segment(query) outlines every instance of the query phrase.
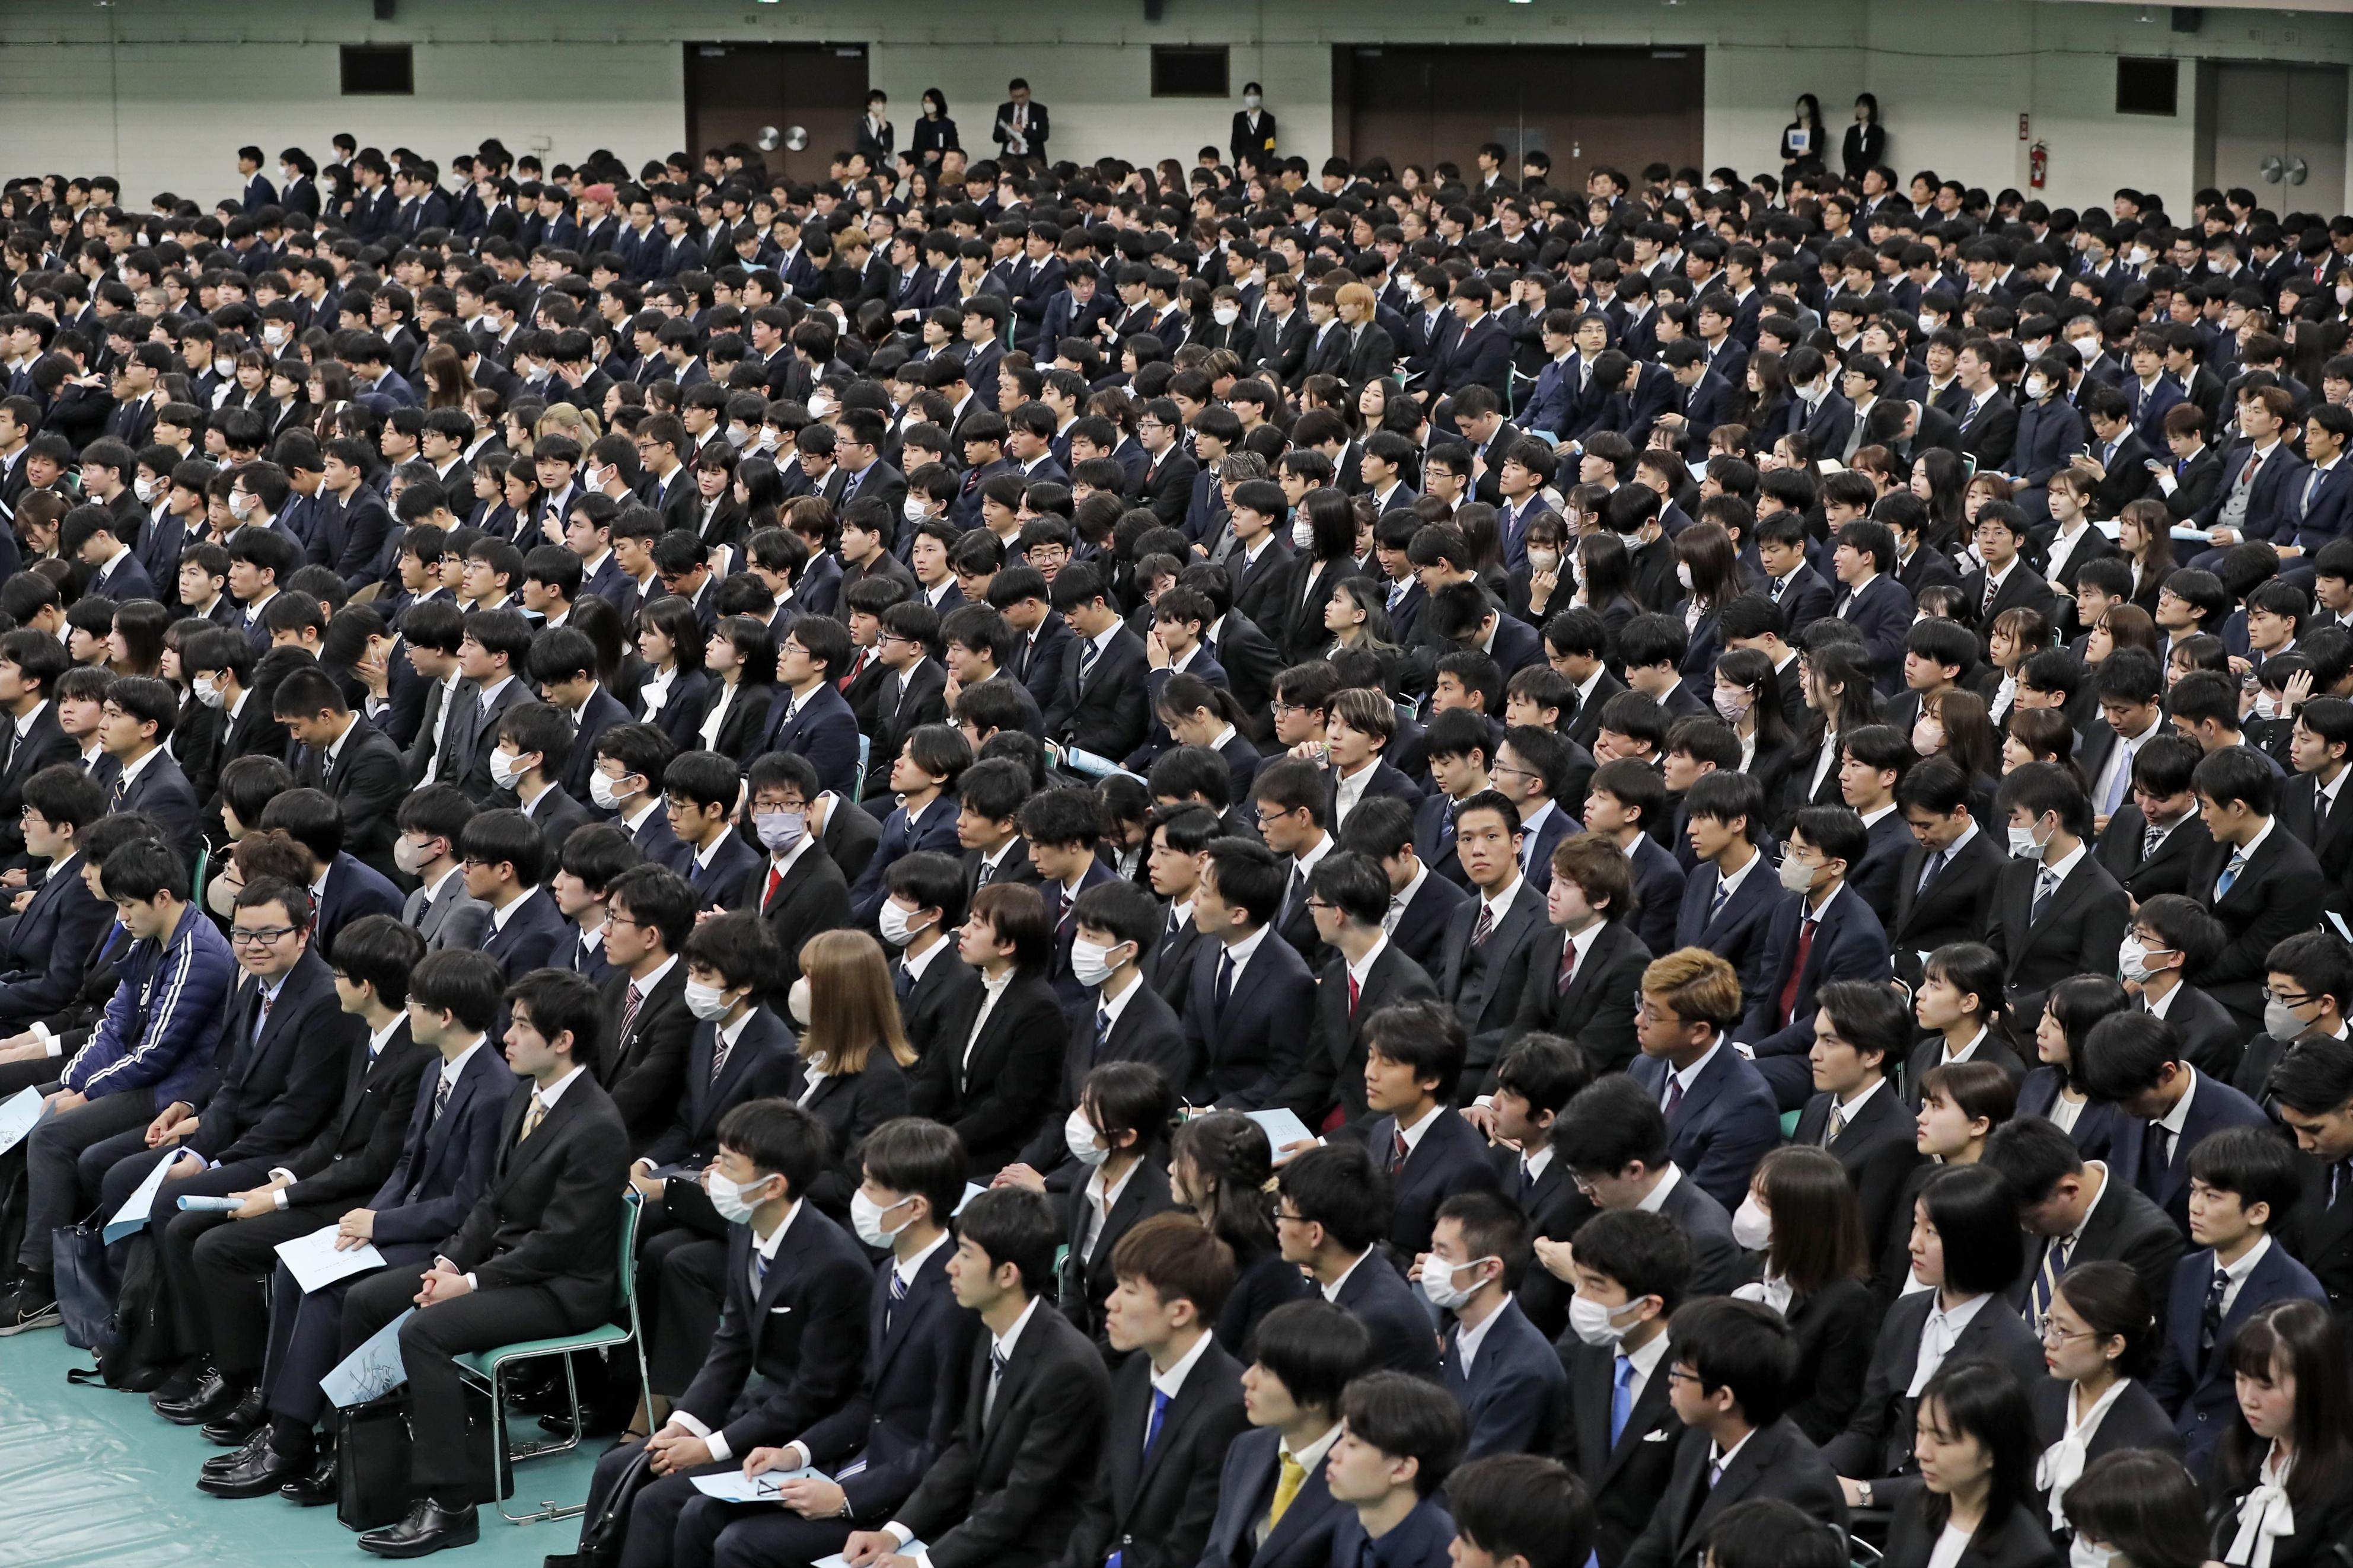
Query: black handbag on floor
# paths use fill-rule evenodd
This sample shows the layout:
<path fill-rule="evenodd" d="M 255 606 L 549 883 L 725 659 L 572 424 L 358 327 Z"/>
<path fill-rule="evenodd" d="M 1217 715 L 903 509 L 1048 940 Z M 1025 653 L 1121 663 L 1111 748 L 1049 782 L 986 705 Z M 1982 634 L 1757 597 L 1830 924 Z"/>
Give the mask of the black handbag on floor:
<path fill-rule="evenodd" d="M 412 1496 L 410 1477 L 413 1443 L 406 1415 L 404 1392 L 396 1390 L 370 1402 L 336 1411 L 334 1435 L 337 1467 L 337 1519 L 347 1529 L 362 1532 L 396 1522 L 406 1514 Z M 468 1501 L 479 1506 L 512 1496 L 511 1462 L 500 1468 L 495 1491 L 485 1483 L 492 1464 L 491 1404 L 487 1394 L 470 1386 L 467 1391 Z"/>

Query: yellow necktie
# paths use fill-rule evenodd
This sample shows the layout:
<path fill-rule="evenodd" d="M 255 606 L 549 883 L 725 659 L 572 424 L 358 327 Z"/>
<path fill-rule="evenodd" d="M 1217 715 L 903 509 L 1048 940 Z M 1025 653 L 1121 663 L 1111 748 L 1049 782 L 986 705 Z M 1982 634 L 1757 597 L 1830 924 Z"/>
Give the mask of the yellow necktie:
<path fill-rule="evenodd" d="M 1281 1467 L 1278 1486 L 1267 1520 L 1267 1528 L 1270 1532 L 1276 1527 L 1303 1485 L 1306 1472 L 1288 1448 L 1282 1448 L 1279 1455 Z"/>
<path fill-rule="evenodd" d="M 535 1094 L 521 1128 L 518 1142 L 527 1140 L 543 1121 L 546 1111 L 544 1103 Z"/>

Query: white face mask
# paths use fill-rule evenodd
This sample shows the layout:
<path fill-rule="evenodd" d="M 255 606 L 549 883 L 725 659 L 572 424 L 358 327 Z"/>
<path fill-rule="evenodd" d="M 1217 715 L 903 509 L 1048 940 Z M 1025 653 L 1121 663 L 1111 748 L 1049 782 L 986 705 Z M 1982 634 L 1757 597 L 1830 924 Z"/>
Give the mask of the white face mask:
<path fill-rule="evenodd" d="M 1771 1225 L 1769 1214 L 1757 1204 L 1753 1192 L 1746 1196 L 1733 1215 L 1731 1223 L 1732 1235 L 1736 1244 L 1747 1251 L 1763 1252 L 1770 1243 Z"/>
<path fill-rule="evenodd" d="M 914 917 L 893 901 L 886 900 L 878 913 L 879 931 L 884 942 L 895 947 L 903 948 L 923 929 L 912 923 Z"/>
<path fill-rule="evenodd" d="M 825 394 L 811 396 L 808 406 L 810 413 L 819 420 L 829 418 L 839 406 L 834 398 Z"/>
<path fill-rule="evenodd" d="M 233 359 L 223 357 L 215 359 L 214 367 L 216 374 L 224 379 L 233 378 L 237 365 Z"/>
<path fill-rule="evenodd" d="M 1483 1279 L 1474 1280 L 1467 1286 L 1458 1285 L 1455 1279 L 1460 1273 L 1498 1260 L 1491 1257 L 1473 1259 L 1459 1265 L 1451 1264 L 1433 1253 L 1425 1256 L 1417 1273 L 1417 1278 L 1422 1292 L 1431 1304 L 1444 1310 L 1457 1309 L 1468 1301 L 1484 1283 Z"/>
<path fill-rule="evenodd" d="M 2083 337 L 2073 341 L 2084 367 L 2089 367 L 2103 356 L 2104 352 L 2100 340 L 2093 337 Z"/>
<path fill-rule="evenodd" d="M 2260 692 L 2257 699 L 2254 710 L 2257 717 L 2265 721 L 2271 721 L 2278 717 L 2278 702 L 2270 692 Z"/>
<path fill-rule="evenodd" d="M 707 1192 L 713 1208 L 723 1219 L 732 1224 L 747 1224 L 757 1204 L 765 1199 L 750 1197 L 747 1194 L 770 1179 L 766 1177 L 748 1185 L 736 1183 L 721 1172 L 712 1169 L 707 1175 Z"/>
<path fill-rule="evenodd" d="M 690 1012 L 699 1020 L 711 1021 L 723 1016 L 729 1006 L 725 992 L 718 987 L 709 986 L 690 979 L 684 985 L 684 1002 Z"/>
<path fill-rule="evenodd" d="M 2010 853 L 2017 858 L 2040 858 L 2050 840 L 2046 837 L 2038 841 L 2035 830 L 2032 826 L 2021 827 L 2013 825 L 2007 829 Z"/>
<path fill-rule="evenodd" d="M 1560 552 L 1552 550 L 1529 549 L 1528 559 L 1533 571 L 1543 573 L 1556 572 L 1559 565 L 1561 558 Z"/>
<path fill-rule="evenodd" d="M 2024 379 L 2024 389 L 2029 399 L 2040 401 L 2049 389 L 2049 384 L 2046 378 L 2040 375 L 2030 375 Z"/>
<path fill-rule="evenodd" d="M 233 516 L 241 521 L 249 519 L 257 509 L 258 503 L 255 497 L 248 492 L 232 492 L 229 500 L 229 508 Z"/>
<path fill-rule="evenodd" d="M 216 682 L 199 677 L 193 682 L 193 691 L 201 705 L 212 709 L 222 709 L 225 705 L 225 694 Z"/>
<path fill-rule="evenodd" d="M 1292 527 L 1292 540 L 1294 547 L 1301 550 L 1313 550 L 1314 540 L 1313 523 L 1306 520 L 1303 519 L 1294 521 Z"/>
<path fill-rule="evenodd" d="M 808 980 L 804 976 L 796 979 L 789 989 L 787 996 L 787 1010 L 792 1021 L 806 1027 L 810 1023 L 811 990 Z"/>
<path fill-rule="evenodd" d="M 1229 326 L 1238 321 L 1240 314 L 1240 307 L 1232 304 L 1219 304 L 1213 307 L 1212 314 L 1215 321 L 1219 326 Z"/>
<path fill-rule="evenodd" d="M 1084 1115 L 1082 1109 L 1074 1108 L 1066 1120 L 1064 1130 L 1066 1146 L 1073 1159 L 1089 1167 L 1100 1166 L 1109 1159 L 1110 1151 L 1101 1135 Z"/>
<path fill-rule="evenodd" d="M 590 774 L 589 788 L 593 802 L 601 809 L 608 811 L 618 810 L 620 803 L 612 780 L 598 770 Z"/>
<path fill-rule="evenodd" d="M 2265 1033 L 2273 1040 L 2284 1042 L 2292 1041 L 2306 1032 L 2307 1026 L 2287 1004 L 2275 1000 L 2265 1002 L 2263 1016 Z"/>
<path fill-rule="evenodd" d="M 502 789 L 513 789 L 526 770 L 520 762 L 520 757 L 501 751 L 494 751 L 490 760 L 491 771 L 494 784 Z"/>
<path fill-rule="evenodd" d="M 889 1250 L 895 1237 L 913 1219 L 906 1220 L 895 1226 L 884 1226 L 883 1216 L 891 1211 L 866 1196 L 862 1188 L 852 1193 L 850 1203 L 850 1215 L 855 1232 L 863 1243 L 879 1250 Z M 913 1199 L 902 1199 L 894 1208 L 903 1206 Z"/>
<path fill-rule="evenodd" d="M 1622 1325 L 1615 1321 L 1616 1314 L 1639 1305 L 1635 1302 L 1615 1310 L 1579 1295 L 1571 1297 L 1570 1309 L 1571 1327 L 1582 1342 L 1597 1348 L 1614 1348 L 1634 1325 L 1631 1321 Z"/>
<path fill-rule="evenodd" d="M 427 859 L 427 854 L 404 835 L 396 838 L 392 849 L 396 865 L 404 874 L 413 877 L 419 876 Z M 201 700 L 204 689 L 199 686 L 198 694 Z"/>
<path fill-rule="evenodd" d="M 1261 95 L 1256 93 L 1245 93 L 1242 100 L 1246 109 L 1254 110 L 1260 108 L 1262 100 Z"/>
<path fill-rule="evenodd" d="M 265 327 L 263 333 L 264 342 L 272 347 L 282 345 L 286 342 L 287 333 L 283 328 L 273 325 Z"/>
<path fill-rule="evenodd" d="M 1693 575 L 1689 564 L 1678 562 L 1676 568 L 1676 578 L 1678 583 L 1686 593 L 1693 591 L 1694 585 Z"/>
<path fill-rule="evenodd" d="M 2150 956 L 2171 950 L 2148 947 L 2134 936 L 2128 935 L 2120 943 L 2118 966 L 2120 978 L 2134 983 L 2144 983 L 2159 971 L 2149 963 Z"/>
<path fill-rule="evenodd" d="M 929 514 L 923 502 L 911 494 L 902 503 L 902 515 L 909 523 L 921 523 Z"/>
<path fill-rule="evenodd" d="M 1815 868 L 1803 862 L 1790 858 L 1781 860 L 1778 869 L 1778 879 L 1783 888 L 1788 891 L 1803 896 L 1812 889 Z"/>
<path fill-rule="evenodd" d="M 2118 1554 L 2114 1549 L 2094 1544 L 2078 1533 L 2072 1540 L 2069 1551 L 2069 1568 L 2110 1568 Z"/>
<path fill-rule="evenodd" d="M 151 503 L 159 489 L 159 481 L 142 476 L 134 479 L 133 490 L 138 500 L 142 503 Z"/>
<path fill-rule="evenodd" d="M 1071 952 L 1072 974 L 1080 984 L 1092 989 L 1104 984 L 1114 972 L 1115 966 L 1109 957 L 1115 948 L 1082 940 L 1074 940 Z"/>

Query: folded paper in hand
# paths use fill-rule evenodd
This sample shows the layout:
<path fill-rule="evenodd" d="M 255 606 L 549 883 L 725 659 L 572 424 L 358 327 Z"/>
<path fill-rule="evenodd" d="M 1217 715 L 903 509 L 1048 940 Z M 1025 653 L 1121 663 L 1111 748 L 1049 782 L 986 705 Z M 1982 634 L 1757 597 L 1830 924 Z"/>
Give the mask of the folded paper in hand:
<path fill-rule="evenodd" d="M 845 1555 L 840 1552 L 814 1561 L 809 1568 L 848 1568 Z M 900 1549 L 898 1555 L 914 1557 L 928 1551 L 927 1543 L 918 1541 L 911 1541 L 907 1545 Z"/>
<path fill-rule="evenodd" d="M 765 1472 L 755 1478 L 746 1478 L 740 1469 L 691 1477 L 694 1487 L 704 1495 L 722 1501 L 739 1502 L 769 1502 L 778 1500 L 784 1483 L 795 1480 L 828 1480 L 831 1479 L 812 1468 L 805 1467 L 796 1470 Z"/>
<path fill-rule="evenodd" d="M 1271 1152 L 1279 1153 L 1289 1144 L 1304 1140 L 1313 1140 L 1314 1135 L 1293 1111 L 1283 1106 L 1245 1113 L 1249 1120 L 1258 1124 L 1268 1135 Z"/>
<path fill-rule="evenodd" d="M 339 1233 L 338 1226 L 330 1226 L 278 1245 L 275 1251 L 293 1277 L 299 1287 L 306 1295 L 339 1279 L 385 1267 L 386 1261 L 372 1244 L 347 1251 L 337 1251 L 335 1245 Z"/>
<path fill-rule="evenodd" d="M 178 1159 L 182 1152 L 176 1146 L 165 1151 L 148 1174 L 106 1225 L 102 1233 L 104 1245 L 110 1245 L 147 1227 L 152 1206 L 164 1179 L 164 1173 Z"/>

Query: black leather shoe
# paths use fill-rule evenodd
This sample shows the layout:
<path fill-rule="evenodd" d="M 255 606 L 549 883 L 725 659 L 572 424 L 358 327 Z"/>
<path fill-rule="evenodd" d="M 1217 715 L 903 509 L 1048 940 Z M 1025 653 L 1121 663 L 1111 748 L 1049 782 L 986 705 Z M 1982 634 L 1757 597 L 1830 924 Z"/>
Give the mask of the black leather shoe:
<path fill-rule="evenodd" d="M 359 1547 L 379 1556 L 399 1558 L 422 1556 L 445 1549 L 474 1543 L 480 1538 L 476 1508 L 470 1505 L 459 1509 L 446 1509 L 428 1498 L 415 1500 L 400 1522 L 360 1534 Z"/>
<path fill-rule="evenodd" d="M 256 1427 L 237 1449 L 205 1459 L 200 1467 L 202 1474 L 212 1475 L 226 1472 L 248 1459 L 267 1446 L 269 1429 L 265 1426 Z"/>
<path fill-rule="evenodd" d="M 233 1381 L 208 1365 L 194 1389 L 185 1398 L 154 1401 L 155 1412 L 176 1426 L 200 1426 L 227 1415 L 247 1393 L 242 1381 Z"/>
<path fill-rule="evenodd" d="M 311 1460 L 279 1455 L 266 1445 L 250 1457 L 224 1472 L 199 1477 L 198 1489 L 211 1496 L 232 1499 L 255 1498 L 276 1493 L 284 1483 L 306 1473 L 311 1467 Z"/>
<path fill-rule="evenodd" d="M 285 1482 L 278 1490 L 281 1498 L 303 1507 L 328 1506 L 338 1502 L 336 1460 L 330 1451 L 325 1457 L 301 1476 Z"/>
<path fill-rule="evenodd" d="M 188 1400 L 205 1377 L 213 1373 L 214 1369 L 208 1358 L 197 1355 L 175 1367 L 150 1394 L 151 1405 L 160 1412 L 164 1405 L 180 1404 Z"/>
<path fill-rule="evenodd" d="M 258 1385 L 243 1392 L 233 1406 L 217 1419 L 207 1423 L 201 1429 L 201 1434 L 207 1441 L 225 1447 L 240 1446 L 254 1429 L 268 1426 L 262 1392 Z"/>

